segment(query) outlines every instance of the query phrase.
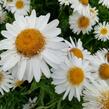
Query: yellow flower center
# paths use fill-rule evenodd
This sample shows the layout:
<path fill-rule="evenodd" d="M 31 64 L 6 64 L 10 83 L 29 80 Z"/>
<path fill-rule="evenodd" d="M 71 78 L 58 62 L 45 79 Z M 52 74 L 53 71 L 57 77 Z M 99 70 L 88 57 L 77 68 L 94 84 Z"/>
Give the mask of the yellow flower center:
<path fill-rule="evenodd" d="M 41 34 L 39 30 L 33 29 L 27 29 L 23 30 L 20 34 L 19 33 L 16 39 L 16 48 L 18 52 L 19 53 L 20 53 L 27 57 L 31 57 L 35 55 L 37 55 L 44 49 L 45 45 L 45 39 L 43 35 Z"/>
<path fill-rule="evenodd" d="M 72 48 L 70 51 L 72 55 L 77 56 L 75 57 L 83 59 L 83 54 L 81 50 L 77 48 Z"/>
<path fill-rule="evenodd" d="M 100 32 L 102 35 L 106 35 L 108 33 L 108 29 L 106 28 L 102 28 L 100 31 Z"/>
<path fill-rule="evenodd" d="M 84 5 L 88 5 L 89 1 L 90 0 L 80 0 L 80 2 Z"/>
<path fill-rule="evenodd" d="M 98 96 L 98 101 L 101 103 L 102 107 L 101 109 L 109 109 L 109 91 L 105 91 L 107 92 L 103 92 L 99 98 Z"/>
<path fill-rule="evenodd" d="M 1 85 L 4 79 L 4 75 L 2 71 L 0 73 L 0 85 Z"/>
<path fill-rule="evenodd" d="M 81 16 L 78 20 L 78 24 L 79 28 L 84 28 L 85 29 L 89 26 L 90 22 L 89 18 L 84 16 Z"/>
<path fill-rule="evenodd" d="M 16 87 L 20 87 L 23 83 L 25 81 L 17 80 L 15 82 Z"/>
<path fill-rule="evenodd" d="M 109 79 L 109 64 L 103 63 L 105 64 L 101 64 L 99 68 L 99 74 L 101 78 L 105 80 Z"/>
<path fill-rule="evenodd" d="M 84 78 L 84 73 L 82 69 L 78 67 L 72 67 L 74 68 L 70 68 L 68 72 L 68 78 L 69 82 L 73 85 L 79 85 L 83 82 Z"/>
<path fill-rule="evenodd" d="M 22 0 L 17 0 L 16 3 L 16 8 L 18 9 L 22 9 L 24 6 L 24 1 Z"/>

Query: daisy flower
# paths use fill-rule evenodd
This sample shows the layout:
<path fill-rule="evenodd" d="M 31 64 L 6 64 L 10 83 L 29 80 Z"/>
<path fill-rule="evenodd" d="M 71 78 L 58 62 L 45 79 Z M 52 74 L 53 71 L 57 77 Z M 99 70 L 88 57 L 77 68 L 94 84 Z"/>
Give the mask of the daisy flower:
<path fill-rule="evenodd" d="M 91 80 L 90 72 L 89 74 L 90 70 L 88 69 L 90 69 L 88 64 L 86 60 L 86 62 L 81 60 L 82 59 L 74 58 L 72 59 L 66 59 L 65 63 L 63 63 L 58 66 L 57 67 L 57 68 L 52 69 L 53 75 L 52 73 L 53 82 L 52 82 L 55 86 L 56 84 L 55 91 L 55 92 L 59 94 L 64 93 L 63 99 L 64 99 L 68 96 L 69 101 L 70 101 L 74 98 L 72 97 L 76 97 L 80 102 L 80 97 L 82 93 L 82 91 L 87 83 L 87 81 L 88 83 L 90 78 Z"/>
<path fill-rule="evenodd" d="M 70 0 L 58 0 L 60 3 L 60 5 L 64 5 L 62 4 L 69 5 L 70 4 Z"/>
<path fill-rule="evenodd" d="M 29 102 L 23 105 L 23 109 L 31 109 L 35 108 L 35 105 L 37 98 L 36 96 L 34 99 L 29 98 Z"/>
<path fill-rule="evenodd" d="M 99 50 L 93 57 L 91 63 L 93 69 L 92 69 L 94 73 L 93 74 L 93 75 L 96 81 L 97 80 L 105 80 L 108 84 L 109 82 L 109 52 L 105 49 L 101 50 Z"/>
<path fill-rule="evenodd" d="M 74 10 L 75 13 L 76 11 L 80 14 L 86 16 L 90 14 L 90 10 L 89 7 L 90 9 L 89 0 L 71 0 L 71 8 L 75 9 Z"/>
<path fill-rule="evenodd" d="M 21 15 L 27 15 L 27 14 L 30 10 L 30 0 L 12 0 L 11 2 L 7 3 L 5 3 L 4 7 L 5 5 L 7 10 L 8 8 L 10 12 L 11 10 L 11 12 L 14 13 Z"/>
<path fill-rule="evenodd" d="M 108 9 L 109 7 L 109 1 L 107 0 L 99 0 L 99 4 L 103 4 L 102 5 L 107 7 Z"/>
<path fill-rule="evenodd" d="M 0 24 L 4 23 L 6 19 L 7 14 L 6 13 L 2 8 L 0 5 Z"/>
<path fill-rule="evenodd" d="M 6 50 L 1 55 L 1 64 L 3 67 L 4 71 L 11 70 L 13 70 L 12 74 L 13 73 L 15 73 L 18 80 L 22 80 L 25 77 L 30 82 L 34 76 L 37 82 L 39 82 L 41 77 L 42 73 L 48 78 L 50 77 L 50 71 L 48 65 L 52 66 L 56 64 L 60 64 L 66 57 L 66 52 L 62 51 L 63 49 L 67 47 L 65 43 L 60 41 L 63 41 L 63 38 L 56 37 L 61 33 L 61 32 L 60 28 L 57 27 L 59 23 L 59 22 L 57 19 L 52 21 L 49 23 L 48 23 L 50 16 L 50 14 L 45 15 L 37 17 L 36 18 L 36 14 L 35 10 L 33 10 L 31 15 L 26 17 L 15 14 L 15 21 L 11 24 L 7 23 L 6 26 L 6 30 L 2 31 L 1 34 L 6 38 L 0 42 L 0 50 Z"/>
<path fill-rule="evenodd" d="M 10 90 L 11 87 L 12 89 L 12 84 L 13 80 L 12 76 L 8 73 L 10 72 L 5 72 L 1 69 L 3 68 L 0 68 L 0 92 L 3 96 L 4 94 L 4 92 L 9 92 Z"/>
<path fill-rule="evenodd" d="M 109 109 L 109 87 L 104 81 L 100 81 L 96 83 L 97 84 L 92 85 L 86 89 L 83 93 L 84 95 L 83 99 L 84 101 L 83 105 L 83 109 Z"/>
<path fill-rule="evenodd" d="M 70 41 L 69 43 L 66 39 L 65 41 L 67 45 L 68 44 L 69 47 L 68 50 L 71 56 L 76 56 L 78 58 L 88 60 L 90 59 L 90 52 L 89 52 L 85 49 L 83 48 L 82 43 L 80 39 L 76 42 L 75 40 L 75 43 L 71 37 L 70 36 Z M 71 43 L 70 44 L 70 42 L 71 42 Z"/>
<path fill-rule="evenodd" d="M 102 41 L 106 41 L 109 40 L 109 24 L 105 22 L 101 23 L 99 23 L 94 29 L 95 38 Z"/>
<path fill-rule="evenodd" d="M 87 34 L 92 30 L 92 26 L 95 25 L 96 22 L 95 19 L 92 19 L 92 16 L 85 16 L 81 15 L 77 12 L 73 13 L 69 18 L 70 30 L 71 28 L 73 32 L 77 34 L 80 34 L 81 31 L 83 34 L 87 33 Z"/>

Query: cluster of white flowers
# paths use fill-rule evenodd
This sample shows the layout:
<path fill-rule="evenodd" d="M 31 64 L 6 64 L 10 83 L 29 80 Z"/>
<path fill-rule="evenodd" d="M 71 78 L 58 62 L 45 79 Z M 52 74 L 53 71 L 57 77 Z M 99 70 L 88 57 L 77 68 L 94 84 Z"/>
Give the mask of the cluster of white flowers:
<path fill-rule="evenodd" d="M 54 21 L 49 22 L 50 17 L 50 13 L 37 17 L 34 9 L 32 11 L 29 17 L 28 13 L 30 12 L 30 0 L 5 0 L 1 2 L 1 6 L 14 13 L 15 20 L 12 24 L 6 23 L 6 30 L 1 30 L 1 34 L 6 38 L 0 41 L 0 50 L 4 50 L 0 55 L 1 58 L 0 63 L 1 66 L 0 71 L 0 90 L 1 94 L 4 94 L 4 91 L 7 92 L 11 89 L 18 87 L 26 80 L 31 83 L 34 77 L 37 83 L 40 81 L 42 74 L 44 74 L 46 78 L 52 78 L 52 82 L 55 86 L 55 92 L 59 94 L 64 93 L 63 100 L 68 96 L 70 102 L 75 96 L 80 102 L 81 96 L 85 96 L 84 97 L 83 109 L 109 109 L 109 85 L 108 87 L 109 81 L 109 53 L 107 49 L 103 49 L 99 51 L 92 55 L 88 50 L 84 48 L 80 39 L 74 40 L 70 36 L 70 42 L 58 36 L 61 32 L 61 29 L 58 27 L 59 21 L 58 19 L 52 20 Z M 69 21 L 70 27 L 74 33 L 80 34 L 82 32 L 83 34 L 88 33 L 92 30 L 94 25 L 98 22 L 98 24 L 94 29 L 95 38 L 105 41 L 109 39 L 109 25 L 107 22 L 99 23 L 98 12 L 95 8 L 91 8 L 90 3 L 89 5 L 89 0 L 59 0 L 61 4 L 70 5 L 73 10 L 73 14 L 69 17 Z M 0 12 L 0 23 L 3 23 L 6 15 L 1 7 Z M 101 3 L 109 8 L 108 0 L 100 0 L 99 4 Z M 25 109 L 29 109 L 29 104 L 28 104 L 23 108 L 28 107 Z M 32 101 L 35 102 L 36 98 Z M 51 70 L 49 66 L 52 66 Z"/>
<path fill-rule="evenodd" d="M 109 26 L 108 22 L 104 21 L 102 25 L 102 23 L 99 23 L 98 11 L 95 7 L 91 8 L 93 7 L 89 4 L 89 0 L 59 0 L 60 4 L 70 5 L 69 6 L 73 9 L 72 13 L 73 12 L 71 16 L 69 17 L 69 21 L 70 27 L 74 33 L 78 34 L 77 35 L 81 33 L 82 32 L 83 34 L 87 34 L 85 33 L 89 34 L 90 31 L 93 30 L 93 26 L 95 26 L 94 30 L 95 38 L 102 41 L 106 41 L 109 40 Z M 109 7 L 109 1 L 107 0 L 99 0 L 99 4 L 101 4 L 107 7 L 108 9 Z M 96 26 L 94 25 L 97 24 Z"/>

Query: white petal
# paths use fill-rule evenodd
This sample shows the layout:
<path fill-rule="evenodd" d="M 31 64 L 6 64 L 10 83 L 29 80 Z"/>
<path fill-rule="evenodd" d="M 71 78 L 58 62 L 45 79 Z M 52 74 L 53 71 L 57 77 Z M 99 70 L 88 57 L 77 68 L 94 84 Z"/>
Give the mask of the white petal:
<path fill-rule="evenodd" d="M 57 27 L 59 23 L 59 20 L 56 19 L 52 21 L 48 24 L 47 25 L 47 29 L 46 27 L 47 30 L 52 29 L 55 27 Z"/>
<path fill-rule="evenodd" d="M 47 24 L 49 20 L 50 16 L 50 13 L 49 13 L 45 16 L 43 16 L 43 18 L 42 22 L 39 22 L 43 24 L 42 25 L 40 29 L 41 30 L 43 30 Z"/>
<path fill-rule="evenodd" d="M 69 93 L 70 89 L 70 88 L 69 86 L 65 93 L 63 97 L 63 100 L 66 98 Z"/>
<path fill-rule="evenodd" d="M 56 37 L 57 36 L 61 33 L 61 29 L 59 28 L 56 28 L 52 29 L 53 30 L 43 32 L 44 36 L 48 38 Z"/>
<path fill-rule="evenodd" d="M 11 49 L 13 49 L 15 47 L 14 42 L 13 40 L 5 39 L 3 40 L 1 40 L 0 43 L 0 50 Z"/>
<path fill-rule="evenodd" d="M 59 64 L 63 61 L 61 56 L 59 60 L 59 55 L 55 53 L 57 52 L 49 49 L 45 49 L 47 50 L 44 50 L 43 54 L 42 54 L 45 58 L 46 56 L 46 60 L 47 59 L 54 63 Z"/>
<path fill-rule="evenodd" d="M 42 74 L 40 68 L 40 58 L 39 57 L 31 59 L 32 63 L 31 61 L 32 64 L 33 74 L 35 78 L 36 82 L 39 82 Z"/>
<path fill-rule="evenodd" d="M 26 18 L 29 25 L 27 25 L 31 28 L 34 28 L 35 26 L 36 20 L 37 16 L 36 18 L 36 13 L 34 9 L 29 17 L 27 16 Z"/>
<path fill-rule="evenodd" d="M 48 24 L 47 24 L 43 31 L 44 32 L 52 30 L 58 26 L 59 22 L 59 19 L 58 21 L 57 19 L 52 21 Z"/>
<path fill-rule="evenodd" d="M 70 40 L 73 47 L 75 47 L 75 44 L 71 37 L 70 36 Z"/>
<path fill-rule="evenodd" d="M 78 100 L 79 102 L 80 100 L 80 94 L 78 88 L 76 86 L 76 96 Z"/>
<path fill-rule="evenodd" d="M 55 88 L 56 93 L 60 94 L 66 91 L 66 86 L 63 84 L 59 85 L 58 84 Z"/>
<path fill-rule="evenodd" d="M 25 18 L 24 17 L 17 14 L 15 14 L 16 23 L 20 26 L 21 29 L 22 27 L 22 30 L 26 28 L 27 27 L 27 23 Z"/>
<path fill-rule="evenodd" d="M 51 73 L 50 72 L 49 68 L 45 62 L 43 60 L 41 63 L 41 69 L 44 74 L 47 78 L 50 78 Z"/>
<path fill-rule="evenodd" d="M 13 38 L 15 36 L 13 34 L 8 31 L 1 31 L 1 34 L 5 37 L 9 39 Z"/>
<path fill-rule="evenodd" d="M 48 59 L 45 57 L 43 57 L 46 62 L 47 63 L 54 68 L 57 68 L 57 64 L 56 64 L 52 62 Z"/>
<path fill-rule="evenodd" d="M 38 18 L 37 19 L 36 24 L 36 28 L 40 30 L 44 30 L 42 29 L 47 25 L 50 15 L 50 14 L 45 15 L 47 16 L 41 16 Z"/>
<path fill-rule="evenodd" d="M 64 49 L 69 47 L 64 43 L 62 42 L 51 42 L 51 41 L 47 43 L 46 47 L 54 49 L 62 49 L 60 50 Z"/>
<path fill-rule="evenodd" d="M 16 36 L 17 31 L 15 27 L 13 27 L 15 26 L 8 23 L 6 25 L 6 29 L 14 36 Z"/>
<path fill-rule="evenodd" d="M 31 61 L 28 61 L 25 73 L 24 78 L 24 80 L 28 80 L 29 84 L 31 82 L 33 78 L 33 74 L 32 70 Z"/>
<path fill-rule="evenodd" d="M 25 59 L 26 60 L 21 60 L 23 61 L 19 62 L 19 65 L 17 66 L 19 66 L 17 74 L 18 79 L 21 80 L 22 80 L 26 69 L 26 64 L 27 60 Z"/>
<path fill-rule="evenodd" d="M 74 88 L 70 90 L 69 97 L 69 101 L 71 101 L 74 95 Z"/>
<path fill-rule="evenodd" d="M 20 60 L 20 56 L 19 56 L 16 54 L 13 55 L 8 58 L 7 59 L 4 63 L 3 68 L 4 71 L 6 71 L 10 69 L 16 65 L 19 61 Z"/>

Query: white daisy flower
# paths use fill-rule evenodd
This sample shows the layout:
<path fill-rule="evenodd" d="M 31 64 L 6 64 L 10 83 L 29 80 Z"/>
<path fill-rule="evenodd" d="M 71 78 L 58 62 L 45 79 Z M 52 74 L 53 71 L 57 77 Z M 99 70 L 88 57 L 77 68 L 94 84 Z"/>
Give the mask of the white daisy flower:
<path fill-rule="evenodd" d="M 69 5 L 71 1 L 69 0 L 57 0 L 60 2 L 60 6 L 61 5 L 65 4 L 63 5 Z"/>
<path fill-rule="evenodd" d="M 89 80 L 87 79 L 91 79 L 90 72 L 89 74 L 90 70 L 88 69 L 90 69 L 88 64 L 86 60 L 86 62 L 81 60 L 82 59 L 74 58 L 72 59 L 66 60 L 65 63 L 63 63 L 58 66 L 56 67 L 58 68 L 52 69 L 53 74 L 52 75 L 53 80 L 53 84 L 56 85 L 55 90 L 55 92 L 59 94 L 64 93 L 63 99 L 64 99 L 68 96 L 69 101 L 70 101 L 74 98 L 72 97 L 76 97 L 80 102 L 80 96 L 82 95 L 82 91 L 85 86 Z"/>
<path fill-rule="evenodd" d="M 94 71 L 93 75 L 96 81 L 97 80 L 105 80 L 108 84 L 109 82 L 109 52 L 105 49 L 101 50 L 99 50 L 93 57 L 91 62 L 92 68 L 93 73 Z"/>
<path fill-rule="evenodd" d="M 6 13 L 2 8 L 0 5 L 0 24 L 4 23 L 6 19 L 7 14 Z"/>
<path fill-rule="evenodd" d="M 109 109 L 109 87 L 104 81 L 101 81 L 97 82 L 98 83 L 92 85 L 89 87 L 83 92 L 84 94 L 83 101 L 84 99 L 83 108 L 84 109 Z"/>
<path fill-rule="evenodd" d="M 80 34 L 81 31 L 83 34 L 87 33 L 87 34 L 93 29 L 92 26 L 95 25 L 96 22 L 95 19 L 92 19 L 92 16 L 85 16 L 81 15 L 77 12 L 73 13 L 69 18 L 70 30 L 71 28 L 73 32 L 77 34 Z"/>
<path fill-rule="evenodd" d="M 90 11 L 89 7 L 90 9 L 89 0 L 71 0 L 71 8 L 75 9 L 74 10 L 75 13 L 76 11 L 80 14 L 86 16 L 88 15 L 89 17 Z"/>
<path fill-rule="evenodd" d="M 94 8 L 90 7 L 90 8 L 90 15 L 91 15 L 93 20 L 97 22 L 99 22 L 98 11 L 95 6 Z"/>
<path fill-rule="evenodd" d="M 27 14 L 30 10 L 30 0 L 10 0 L 12 1 L 6 4 L 5 2 L 6 9 L 10 9 L 8 10 L 11 11 L 13 13 L 15 13 L 21 15 L 27 15 Z"/>
<path fill-rule="evenodd" d="M 37 98 L 36 96 L 34 99 L 29 98 L 29 102 L 28 103 L 23 105 L 23 109 L 31 109 L 35 108 L 35 105 Z"/>
<path fill-rule="evenodd" d="M 75 43 L 71 37 L 70 36 L 70 41 L 69 43 L 66 39 L 65 42 L 68 44 L 69 48 L 68 50 L 71 56 L 77 56 L 75 57 L 80 58 L 88 61 L 90 58 L 90 52 L 89 52 L 85 49 L 83 48 L 82 43 L 80 39 L 76 42 Z M 71 43 L 70 44 L 70 42 L 71 42 Z"/>
<path fill-rule="evenodd" d="M 13 24 L 6 24 L 6 30 L 1 32 L 1 34 L 7 39 L 2 40 L 0 43 L 0 50 L 8 50 L 1 54 L 1 65 L 3 65 L 3 69 L 6 71 L 9 70 L 13 70 L 12 74 L 13 73 L 15 73 L 17 78 L 20 80 L 21 80 L 25 77 L 30 82 L 32 81 L 33 75 L 38 83 L 39 82 L 41 77 L 42 73 L 48 78 L 50 77 L 50 73 L 49 68 L 47 64 L 51 65 L 52 66 L 56 64 L 60 64 L 66 57 L 66 52 L 62 51 L 63 49 L 67 47 L 65 43 L 60 41 L 63 41 L 63 38 L 56 37 L 61 33 L 61 32 L 60 28 L 57 28 L 59 22 L 57 19 L 52 21 L 49 23 L 48 23 L 50 16 L 50 14 L 43 16 L 36 17 L 36 14 L 34 10 L 33 10 L 31 15 L 29 16 L 24 17 L 24 16 L 15 15 L 15 22 L 14 20 Z"/>
<path fill-rule="evenodd" d="M 103 4 L 102 5 L 107 7 L 108 9 L 109 7 L 109 1 L 107 0 L 99 0 L 99 4 Z"/>
<path fill-rule="evenodd" d="M 102 23 L 104 24 L 100 23 L 96 26 L 95 26 L 94 30 L 95 38 L 102 41 L 106 41 L 109 40 L 109 24 L 105 22 Z"/>
<path fill-rule="evenodd" d="M 10 90 L 10 88 L 12 88 L 13 77 L 8 73 L 10 72 L 5 72 L 1 69 L 3 68 L 0 68 L 0 92 L 3 96 L 4 94 L 4 92 L 9 92 Z"/>

